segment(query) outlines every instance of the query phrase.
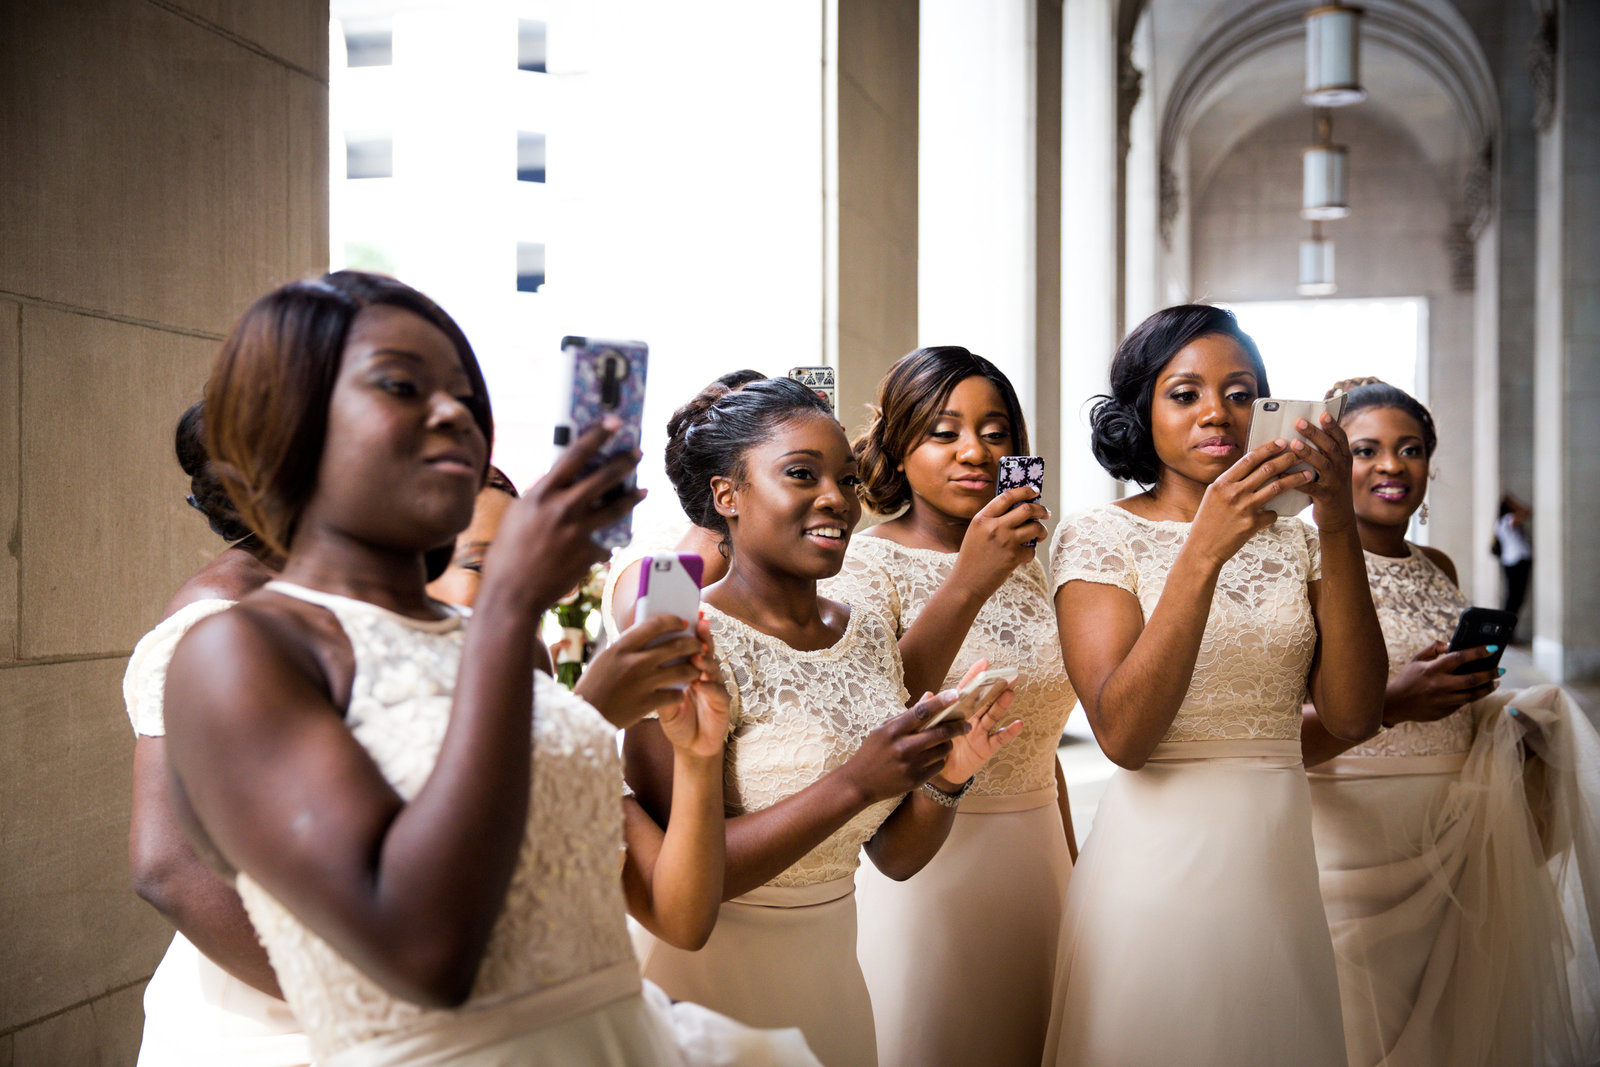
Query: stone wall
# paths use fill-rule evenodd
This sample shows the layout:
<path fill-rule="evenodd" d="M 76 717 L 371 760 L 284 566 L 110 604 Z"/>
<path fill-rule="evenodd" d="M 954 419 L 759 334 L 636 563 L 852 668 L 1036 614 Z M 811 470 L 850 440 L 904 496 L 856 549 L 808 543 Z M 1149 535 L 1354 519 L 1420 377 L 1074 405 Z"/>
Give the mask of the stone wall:
<path fill-rule="evenodd" d="M 327 0 L 234 4 L 205 0 L 22 0 L 0 7 L 0 250 L 0 686 L 0 1064 L 132 1064 L 142 1024 L 141 992 L 171 931 L 130 889 L 126 853 L 131 737 L 119 690 L 126 657 L 177 585 L 219 546 L 183 499 L 188 487 L 172 456 L 172 427 L 182 408 L 197 397 L 221 335 L 250 299 L 285 279 L 323 269 L 327 261 Z"/>

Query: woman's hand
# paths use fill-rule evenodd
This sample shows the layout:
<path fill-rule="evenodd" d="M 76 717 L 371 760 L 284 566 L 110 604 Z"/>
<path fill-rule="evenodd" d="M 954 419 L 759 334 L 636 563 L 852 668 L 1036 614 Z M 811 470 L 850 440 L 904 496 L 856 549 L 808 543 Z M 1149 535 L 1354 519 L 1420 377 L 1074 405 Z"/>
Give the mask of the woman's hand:
<path fill-rule="evenodd" d="M 1457 668 L 1492 655 L 1487 646 L 1448 653 L 1445 642 L 1434 642 L 1413 656 L 1388 683 L 1385 692 L 1383 722 L 1386 727 L 1404 721 L 1429 722 L 1442 719 L 1467 704 L 1486 696 L 1499 687 L 1498 673 L 1492 669 L 1461 675 L 1451 673 Z"/>
<path fill-rule="evenodd" d="M 1311 472 L 1283 473 L 1303 458 L 1288 450 L 1286 440 L 1276 439 L 1246 453 L 1207 487 L 1189 533 L 1188 543 L 1200 549 L 1213 565 L 1219 566 L 1233 556 L 1255 533 L 1273 524 L 1278 516 L 1273 512 L 1263 510 L 1263 506 L 1284 489 L 1303 488 L 1312 476 Z"/>
<path fill-rule="evenodd" d="M 985 600 L 999 588 L 1016 568 L 1034 557 L 1036 544 L 1047 532 L 1043 524 L 1050 514 L 1038 499 L 1039 493 L 1030 486 L 1016 486 L 998 495 L 973 517 L 964 536 L 951 575 Z"/>
<path fill-rule="evenodd" d="M 639 623 L 623 632 L 618 639 L 595 656 L 573 689 L 617 728 L 626 728 L 649 713 L 680 702 L 684 697 L 684 688 L 704 676 L 702 668 L 694 661 L 702 651 L 702 640 L 681 633 L 688 623 L 673 616 L 657 616 Z"/>
<path fill-rule="evenodd" d="M 1352 488 L 1352 459 L 1350 447 L 1345 431 L 1331 415 L 1325 412 L 1320 416 L 1320 427 L 1311 425 L 1306 419 L 1297 419 L 1296 430 L 1307 439 L 1291 441 L 1289 448 L 1298 461 L 1304 461 L 1312 467 L 1316 478 L 1300 488 L 1313 500 L 1313 520 L 1321 533 L 1335 533 L 1352 528 L 1355 522 Z"/>
<path fill-rule="evenodd" d="M 702 649 L 691 660 L 691 666 L 698 671 L 696 680 L 682 693 L 680 700 L 661 709 L 659 716 L 662 731 L 679 754 L 701 759 L 720 758 L 728 730 L 730 699 L 714 650 L 708 622 L 702 619 L 697 622 L 696 632 Z"/>
<path fill-rule="evenodd" d="M 483 589 L 508 588 L 518 591 L 528 609 L 539 614 L 583 580 L 593 565 L 607 558 L 609 552 L 594 541 L 593 534 L 628 514 L 645 495 L 641 489 L 623 493 L 609 503 L 601 503 L 636 467 L 641 454 L 636 450 L 622 453 L 585 474 L 585 468 L 622 424 L 612 415 L 586 430 L 558 459 L 549 472 L 509 507 L 494 543 L 485 557 Z"/>
<path fill-rule="evenodd" d="M 967 731 L 968 724 L 957 717 L 925 728 L 926 721 L 956 699 L 952 690 L 937 695 L 926 696 L 907 711 L 889 720 L 871 732 L 859 750 L 838 770 L 858 788 L 865 805 L 904 795 L 916 789 L 939 771 L 951 753 L 954 739 Z"/>
<path fill-rule="evenodd" d="M 941 770 L 933 779 L 934 786 L 946 792 L 956 792 L 1002 747 L 1021 734 L 1024 723 L 1019 719 L 1000 728 L 1005 713 L 1014 702 L 1015 694 L 1012 683 L 1008 682 L 996 690 L 989 701 L 969 718 L 967 730 L 954 740 L 951 753 Z M 979 660 L 970 667 L 957 687 L 957 692 L 988 667 L 988 660 Z"/>

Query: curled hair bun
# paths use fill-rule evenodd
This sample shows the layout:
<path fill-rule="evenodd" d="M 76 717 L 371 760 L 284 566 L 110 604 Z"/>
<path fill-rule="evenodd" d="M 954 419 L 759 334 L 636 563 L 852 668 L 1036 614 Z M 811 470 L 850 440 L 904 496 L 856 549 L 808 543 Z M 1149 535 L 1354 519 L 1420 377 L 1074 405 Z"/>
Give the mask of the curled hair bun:
<path fill-rule="evenodd" d="M 1116 479 L 1148 485 L 1154 484 L 1159 475 L 1159 462 L 1152 447 L 1148 447 L 1149 427 L 1134 406 L 1114 396 L 1103 394 L 1097 397 L 1089 415 L 1092 453 L 1104 469 Z"/>
<path fill-rule="evenodd" d="M 1324 399 L 1329 399 L 1339 392 L 1349 393 L 1362 386 L 1377 385 L 1388 385 L 1383 380 L 1374 376 L 1363 376 L 1343 379 L 1337 382 L 1326 391 Z"/>

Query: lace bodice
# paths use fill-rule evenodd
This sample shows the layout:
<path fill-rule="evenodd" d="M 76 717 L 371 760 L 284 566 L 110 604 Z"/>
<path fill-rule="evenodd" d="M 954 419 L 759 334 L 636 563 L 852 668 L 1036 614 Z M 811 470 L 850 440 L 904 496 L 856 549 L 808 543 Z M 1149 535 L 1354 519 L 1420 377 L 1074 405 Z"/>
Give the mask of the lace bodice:
<path fill-rule="evenodd" d="M 1408 556 L 1400 558 L 1364 553 L 1369 581 L 1389 660 L 1389 678 L 1393 678 L 1417 652 L 1432 642 L 1449 640 L 1461 612 L 1469 605 L 1456 586 L 1423 551 L 1408 543 Z M 1404 722 L 1382 729 L 1375 737 L 1345 753 L 1349 756 L 1419 756 L 1457 753 L 1470 750 L 1473 734 L 1473 705 L 1468 705 L 1435 722 Z"/>
<path fill-rule="evenodd" d="M 704 609 L 731 697 L 729 738 L 725 752 L 725 802 L 730 816 L 761 810 L 795 794 L 845 763 L 875 727 L 905 710 L 906 694 L 896 641 L 881 614 L 853 609 L 843 637 L 828 649 L 802 652 L 706 604 Z M 850 876 L 859 864 L 858 851 L 900 802 L 898 797 L 872 804 L 769 883 L 778 886 L 810 885 Z"/>
<path fill-rule="evenodd" d="M 561 985 L 631 958 L 618 863 L 622 845 L 620 768 L 613 729 L 594 709 L 541 674 L 535 673 L 534 752 L 529 813 L 518 863 L 469 999 L 461 1010 L 479 1010 L 511 997 Z M 396 791 L 408 800 L 420 790 L 432 771 L 447 726 L 465 629 L 460 616 L 433 623 L 403 617 L 367 603 L 274 582 L 267 587 L 322 605 L 334 614 L 350 639 L 356 665 L 346 723 Z M 358 1042 L 424 1025 L 442 1013 L 398 999 L 381 988 L 243 873 L 237 888 L 294 1012 L 305 1027 L 319 1061 Z"/>
<path fill-rule="evenodd" d="M 1163 741 L 1242 739 L 1299 739 L 1309 671 L 1318 637 L 1306 585 L 1321 578 L 1318 534 L 1300 519 L 1281 519 L 1255 534 L 1221 569 L 1188 691 Z M 1148 620 L 1191 527 L 1189 523 L 1144 519 L 1115 504 L 1105 504 L 1062 521 L 1052 547 L 1052 587 L 1078 580 L 1114 585 L 1135 594 Z"/>
<path fill-rule="evenodd" d="M 230 607 L 234 602 L 222 599 L 203 599 L 189 603 L 162 621 L 142 637 L 133 650 L 123 680 L 125 706 L 136 735 L 152 737 L 164 737 L 164 688 L 168 667 L 180 639 L 200 620 Z"/>
<path fill-rule="evenodd" d="M 943 683 L 946 688 L 955 686 L 969 665 L 984 657 L 995 667 L 1017 667 L 1020 672 L 1008 718 L 1021 718 L 1025 723 L 1021 735 L 991 758 L 976 774 L 970 794 L 982 796 L 1010 795 L 1051 787 L 1055 782 L 1055 759 L 1061 731 L 1076 700 L 1063 665 L 1053 605 L 1044 569 L 1036 559 L 1017 568 L 980 610 Z M 850 603 L 884 609 L 898 637 L 910 629 L 954 567 L 956 554 L 902 546 L 883 537 L 861 536 L 852 539 L 842 573 L 822 585 L 824 595 Z"/>

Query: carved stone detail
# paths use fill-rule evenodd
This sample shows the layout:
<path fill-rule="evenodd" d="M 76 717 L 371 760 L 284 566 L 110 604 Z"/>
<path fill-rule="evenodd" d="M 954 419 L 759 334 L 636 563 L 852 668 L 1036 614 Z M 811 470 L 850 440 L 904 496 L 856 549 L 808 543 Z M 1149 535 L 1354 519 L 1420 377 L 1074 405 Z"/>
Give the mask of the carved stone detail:
<path fill-rule="evenodd" d="M 1132 40 L 1126 40 L 1120 45 L 1118 60 L 1118 150 L 1121 157 L 1126 157 L 1131 143 L 1131 116 L 1141 95 L 1143 74 L 1132 61 Z"/>
<path fill-rule="evenodd" d="M 1459 292 L 1471 292 L 1476 286 L 1476 238 L 1469 220 L 1462 219 L 1452 223 L 1445 237 L 1445 247 L 1450 260 L 1452 290 Z"/>
<path fill-rule="evenodd" d="M 1494 202 L 1493 177 L 1494 143 L 1490 140 L 1484 142 L 1464 177 L 1463 184 L 1463 208 L 1469 235 L 1474 241 L 1480 236 L 1492 217 Z"/>
<path fill-rule="evenodd" d="M 1547 130 L 1554 118 L 1557 89 L 1557 73 L 1559 33 L 1556 9 L 1552 8 L 1541 13 L 1539 26 L 1529 44 L 1528 59 L 1529 76 L 1533 86 L 1535 107 L 1534 120 L 1537 129 Z"/>
<path fill-rule="evenodd" d="M 1159 231 L 1164 247 L 1171 249 L 1173 227 L 1179 213 L 1181 204 L 1181 195 L 1177 176 L 1170 165 L 1163 163 L 1160 168 L 1159 177 Z"/>

